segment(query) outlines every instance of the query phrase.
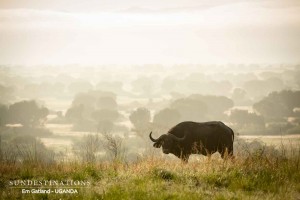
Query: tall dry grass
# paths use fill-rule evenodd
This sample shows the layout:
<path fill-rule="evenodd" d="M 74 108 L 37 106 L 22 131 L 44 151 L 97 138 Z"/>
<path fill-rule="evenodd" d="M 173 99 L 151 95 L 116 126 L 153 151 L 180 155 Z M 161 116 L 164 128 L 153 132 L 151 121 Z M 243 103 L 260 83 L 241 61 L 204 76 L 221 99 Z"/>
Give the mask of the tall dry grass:
<path fill-rule="evenodd" d="M 283 147 L 286 149 L 281 149 L 275 154 L 263 148 L 253 152 L 249 150 L 249 154 L 237 155 L 232 161 L 231 159 L 223 160 L 217 156 L 210 159 L 195 159 L 187 164 L 180 163 L 180 160 L 167 160 L 163 157 L 151 156 L 144 157 L 134 162 L 129 163 L 119 159 L 110 161 L 96 162 L 91 163 L 78 161 L 70 162 L 42 163 L 43 162 L 21 163 L 8 163 L 2 162 L 0 166 L 0 175 L 1 199 L 12 199 L 16 198 L 23 199 L 108 199 L 296 199 L 300 197 L 300 153 L 299 148 L 293 148 Z M 18 189 L 11 188 L 6 184 L 10 180 L 20 180 L 86 180 L 92 182 L 91 186 L 79 188 L 79 194 L 30 194 L 22 195 Z"/>

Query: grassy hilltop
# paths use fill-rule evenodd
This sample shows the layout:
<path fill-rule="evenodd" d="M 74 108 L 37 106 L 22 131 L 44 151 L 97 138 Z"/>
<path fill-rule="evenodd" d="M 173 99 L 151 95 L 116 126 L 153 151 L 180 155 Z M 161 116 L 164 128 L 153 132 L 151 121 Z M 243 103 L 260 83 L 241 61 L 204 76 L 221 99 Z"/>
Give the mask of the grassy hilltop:
<path fill-rule="evenodd" d="M 299 151 L 294 149 L 288 154 L 284 151 L 276 156 L 260 151 L 245 156 L 237 157 L 234 161 L 228 160 L 222 160 L 218 158 L 206 159 L 203 161 L 193 161 L 187 164 L 183 164 L 178 160 L 167 161 L 156 157 L 149 157 L 133 163 L 126 163 L 121 161 L 117 161 L 87 164 L 74 162 L 70 163 L 40 164 L 42 163 L 4 164 L 0 164 L 0 186 L 1 190 L 0 199 L 114 199 L 118 200 L 123 199 L 194 199 L 227 199 L 300 199 L 300 157 Z M 10 180 L 87 180 L 91 182 L 91 186 L 78 188 L 78 194 L 21 194 L 21 189 L 9 187 L 7 183 Z"/>

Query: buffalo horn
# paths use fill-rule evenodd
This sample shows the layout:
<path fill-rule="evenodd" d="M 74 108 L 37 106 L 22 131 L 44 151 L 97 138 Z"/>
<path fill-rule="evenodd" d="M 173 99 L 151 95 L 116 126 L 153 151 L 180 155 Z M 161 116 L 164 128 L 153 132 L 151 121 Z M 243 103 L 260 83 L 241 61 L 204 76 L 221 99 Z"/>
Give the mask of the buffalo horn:
<path fill-rule="evenodd" d="M 156 142 L 160 141 L 159 140 L 159 137 L 158 139 L 154 139 L 152 136 L 152 132 L 150 132 L 149 136 L 151 140 L 151 141 Z"/>

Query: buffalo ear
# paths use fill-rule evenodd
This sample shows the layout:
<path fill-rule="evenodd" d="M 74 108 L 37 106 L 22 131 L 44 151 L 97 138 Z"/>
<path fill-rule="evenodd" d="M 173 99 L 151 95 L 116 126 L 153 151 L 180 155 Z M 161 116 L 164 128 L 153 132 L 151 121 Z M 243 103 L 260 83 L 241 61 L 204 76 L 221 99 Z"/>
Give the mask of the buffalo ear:
<path fill-rule="evenodd" d="M 162 147 L 161 146 L 161 143 L 159 142 L 157 142 L 153 144 L 153 147 L 158 148 Z"/>

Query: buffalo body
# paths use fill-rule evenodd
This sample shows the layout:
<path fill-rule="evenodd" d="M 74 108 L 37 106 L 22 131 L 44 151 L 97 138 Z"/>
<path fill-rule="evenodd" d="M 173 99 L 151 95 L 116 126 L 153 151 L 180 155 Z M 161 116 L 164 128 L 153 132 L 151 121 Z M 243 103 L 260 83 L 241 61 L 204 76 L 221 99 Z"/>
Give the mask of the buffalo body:
<path fill-rule="evenodd" d="M 227 126 L 222 122 L 217 121 L 207 122 L 201 122 L 203 123 L 187 121 L 178 124 L 169 130 L 167 134 L 161 135 L 158 139 L 154 139 L 150 133 L 149 138 L 154 142 L 153 146 L 157 148 L 162 147 L 163 152 L 166 154 L 171 153 L 180 158 L 184 161 L 187 162 L 191 154 L 200 154 L 208 156 L 216 152 L 220 152 L 222 159 L 226 155 L 233 156 L 233 148 L 234 134 L 231 128 Z"/>

